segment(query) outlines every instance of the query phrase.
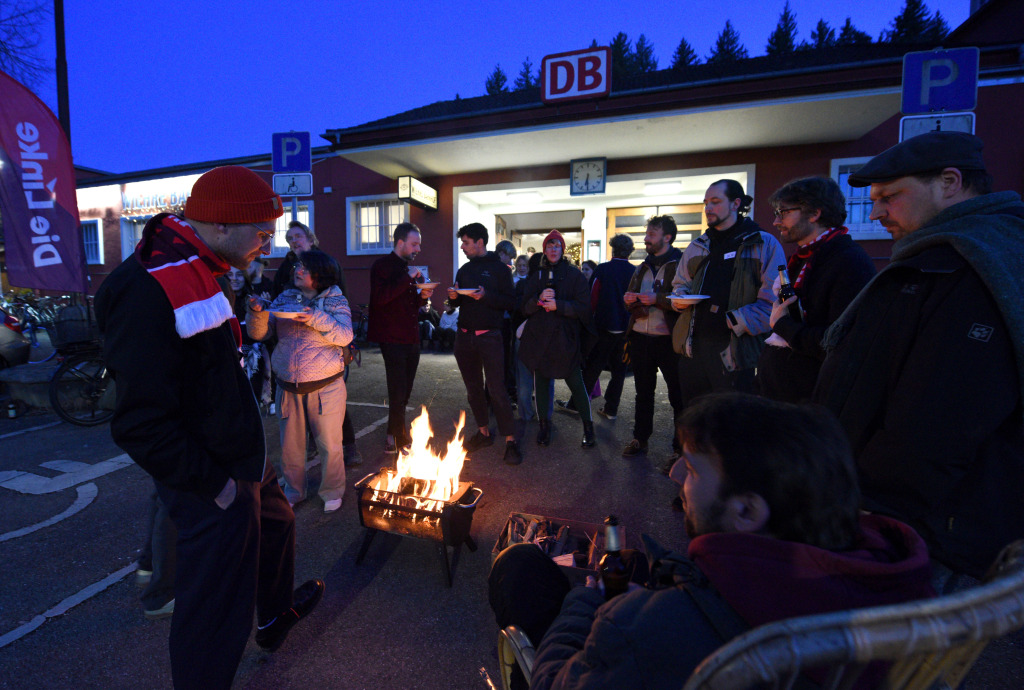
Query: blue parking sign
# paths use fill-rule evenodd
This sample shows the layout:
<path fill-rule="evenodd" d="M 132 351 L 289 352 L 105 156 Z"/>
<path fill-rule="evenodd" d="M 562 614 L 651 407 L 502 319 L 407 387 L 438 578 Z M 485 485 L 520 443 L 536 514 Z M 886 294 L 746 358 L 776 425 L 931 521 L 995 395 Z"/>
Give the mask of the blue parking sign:
<path fill-rule="evenodd" d="M 902 112 L 907 115 L 951 111 L 973 110 L 976 106 L 979 68 L 979 49 L 975 47 L 907 53 L 904 57 L 903 70 Z"/>
<path fill-rule="evenodd" d="M 311 171 L 311 157 L 310 136 L 309 132 L 272 133 L 272 171 L 278 173 L 295 173 Z"/>

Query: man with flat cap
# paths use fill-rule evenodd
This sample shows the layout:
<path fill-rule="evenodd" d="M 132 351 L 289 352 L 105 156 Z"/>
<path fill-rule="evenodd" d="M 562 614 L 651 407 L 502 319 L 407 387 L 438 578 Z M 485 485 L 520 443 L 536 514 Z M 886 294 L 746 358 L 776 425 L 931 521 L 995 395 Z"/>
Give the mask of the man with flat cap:
<path fill-rule="evenodd" d="M 838 415 L 854 447 L 866 510 L 892 515 L 914 526 L 927 541 L 935 568 L 935 583 L 948 591 L 981 577 L 1002 546 L 1024 537 L 1024 405 L 1024 260 L 1024 205 L 1016 192 L 991 193 L 992 180 L 983 166 L 981 139 L 961 132 L 932 132 L 906 140 L 875 157 L 849 179 L 851 186 L 871 186 L 872 220 L 879 220 L 894 237 L 891 263 L 870 282 L 824 336 L 827 354 L 814 396 Z"/>
<path fill-rule="evenodd" d="M 134 253 L 104 280 L 95 300 L 98 323 L 105 336 L 104 357 L 116 383 L 116 403 L 110 431 L 115 442 L 156 481 L 157 491 L 177 529 L 175 600 L 169 643 L 174 688 L 230 688 L 256 616 L 258 626 L 255 642 L 271 652 L 281 645 L 292 626 L 316 607 L 324 592 L 324 582 L 313 578 L 293 592 L 295 520 L 267 454 L 259 408 L 240 362 L 241 330 L 232 308 L 217 282 L 232 266 L 245 270 L 254 259 L 269 253 L 277 218 L 283 214 L 281 199 L 258 174 L 241 166 L 222 166 L 199 176 L 184 207 L 184 217 L 162 212 L 149 220 Z"/>

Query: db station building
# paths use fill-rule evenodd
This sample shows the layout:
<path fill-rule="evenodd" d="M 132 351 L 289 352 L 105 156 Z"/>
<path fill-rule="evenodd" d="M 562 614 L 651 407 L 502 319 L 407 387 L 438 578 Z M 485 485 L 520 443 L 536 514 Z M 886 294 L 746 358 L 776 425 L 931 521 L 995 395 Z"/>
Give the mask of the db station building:
<path fill-rule="evenodd" d="M 908 136 L 935 128 L 972 130 L 986 142 L 985 158 L 998 190 L 1024 191 L 1024 141 L 1016 121 L 1024 110 L 1024 4 L 1014 0 L 990 0 L 947 38 L 943 45 L 899 46 L 880 44 L 798 52 L 780 58 L 758 57 L 723 65 L 698 65 L 679 71 L 667 69 L 627 79 L 612 74 L 606 48 L 550 55 L 542 61 L 542 87 L 516 92 L 441 102 L 361 125 L 320 133 L 326 144 L 312 148 L 312 194 L 294 199 L 296 217 L 314 228 L 322 248 L 341 262 L 354 303 L 368 302 L 370 264 L 391 249 L 390 233 L 399 222 L 412 221 L 423 231 L 423 250 L 415 263 L 427 267 L 431 279 L 448 285 L 462 260 L 455 231 L 464 224 L 480 221 L 492 231 L 489 246 L 510 239 L 520 253 L 541 248 L 541 238 L 552 229 L 561 230 L 574 254 L 585 259 L 608 260 L 608 238 L 621 232 L 633 235 L 641 258 L 645 218 L 657 214 L 674 214 L 680 229 L 677 245 L 684 246 L 703 231 L 702 199 L 709 184 L 725 176 L 738 180 L 755 199 L 750 217 L 771 231 L 770 193 L 793 178 L 811 175 L 833 176 L 847 194 L 849 231 L 880 264 L 888 259 L 891 242 L 883 227 L 869 220 L 868 190 L 850 188 L 845 180 L 871 157 Z M 272 179 L 271 155 L 79 180 L 78 195 L 94 286 L 133 248 L 146 219 L 163 210 L 180 210 L 195 178 L 209 168 L 226 163 L 246 165 Z M 290 212 L 280 221 L 272 258 L 285 255 L 284 233 Z M 912 93 L 919 116 L 904 118 L 905 91 Z M 904 55 L 911 55 L 911 81 L 904 83 Z"/>

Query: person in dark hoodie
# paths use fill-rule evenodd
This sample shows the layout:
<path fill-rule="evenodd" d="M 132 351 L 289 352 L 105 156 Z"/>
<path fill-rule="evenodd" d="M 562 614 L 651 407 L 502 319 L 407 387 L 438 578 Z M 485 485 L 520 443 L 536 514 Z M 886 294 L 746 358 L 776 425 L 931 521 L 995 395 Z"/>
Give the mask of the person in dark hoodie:
<path fill-rule="evenodd" d="M 489 412 L 484 380 L 498 425 L 498 431 L 507 440 L 503 460 L 508 464 L 521 464 L 522 455 L 515 439 L 512 405 L 504 386 L 505 352 L 502 330 L 505 312 L 514 309 L 515 303 L 511 272 L 496 254 L 486 250 L 488 229 L 480 223 L 472 223 L 460 228 L 457 234 L 463 252 L 468 260 L 457 272 L 454 286 L 448 288 L 448 299 L 460 312 L 454 348 L 454 355 L 467 390 L 468 401 L 478 427 L 478 432 L 464 443 L 466 451 L 472 452 L 494 444 L 494 437 L 489 427 Z"/>
<path fill-rule="evenodd" d="M 850 447 L 837 421 L 822 408 L 777 402 L 747 394 L 728 392 L 701 397 L 685 410 L 676 425 L 684 451 L 670 474 L 680 484 L 690 541 L 685 554 L 667 551 L 645 536 L 651 575 L 644 588 L 632 583 L 628 591 L 607 601 L 597 582 L 571 589 L 565 575 L 533 544 L 515 544 L 497 556 L 489 578 L 490 601 L 499 625 L 519 624 L 537 647 L 530 688 L 544 690 L 551 688 L 680 688 L 704 657 L 746 629 L 787 618 L 933 597 L 926 544 L 912 528 L 891 518 L 859 513 L 860 495 Z"/>
<path fill-rule="evenodd" d="M 678 355 L 673 351 L 671 335 L 673 326 L 678 317 L 667 297 L 672 290 L 671 282 L 681 255 L 680 250 L 672 246 L 677 234 L 676 221 L 669 215 L 651 217 L 647 223 L 644 241 L 647 257 L 636 269 L 623 296 L 623 300 L 630 315 L 626 331 L 628 338 L 630 359 L 634 374 L 635 400 L 633 439 L 622 451 L 623 457 L 631 458 L 646 455 L 649 439 L 653 432 L 654 403 L 659 369 L 667 385 L 669 401 L 676 416 L 682 411 L 677 366 Z"/>
<path fill-rule="evenodd" d="M 706 193 L 703 206 L 709 230 L 689 244 L 678 264 L 672 284 L 674 294 L 708 296 L 694 305 L 673 302 L 673 308 L 682 313 L 673 330 L 673 347 L 680 355 L 678 369 L 683 406 L 698 395 L 720 390 L 752 391 L 756 366 L 770 331 L 770 316 L 775 298 L 773 287 L 780 266 L 786 263 L 784 252 L 777 239 L 745 216 L 753 200 L 736 180 L 724 179 L 711 184 Z"/>
<path fill-rule="evenodd" d="M 552 230 L 543 241 L 543 257 L 539 271 L 528 276 L 524 290 L 523 313 L 527 318 L 522 335 L 519 356 L 528 369 L 534 373 L 539 425 L 537 443 L 543 446 L 550 445 L 552 429 L 549 394 L 551 379 L 564 379 L 572 394 L 573 407 L 580 413 L 583 427 L 582 447 L 591 448 L 596 444 L 593 425 L 589 393 L 582 380 L 581 329 L 592 329 L 589 283 L 582 273 L 566 259 L 564 237 L 556 230 Z"/>

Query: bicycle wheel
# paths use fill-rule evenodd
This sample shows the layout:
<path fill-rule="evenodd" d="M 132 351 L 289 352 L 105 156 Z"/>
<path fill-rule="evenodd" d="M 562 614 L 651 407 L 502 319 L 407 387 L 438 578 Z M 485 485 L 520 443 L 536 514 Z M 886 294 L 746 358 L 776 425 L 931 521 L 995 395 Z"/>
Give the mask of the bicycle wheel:
<path fill-rule="evenodd" d="M 49 386 L 49 396 L 54 412 L 65 421 L 80 426 L 93 426 L 105 423 L 114 415 L 114 389 L 111 378 L 101 354 L 96 352 L 78 354 L 69 356 L 56 371 Z"/>

